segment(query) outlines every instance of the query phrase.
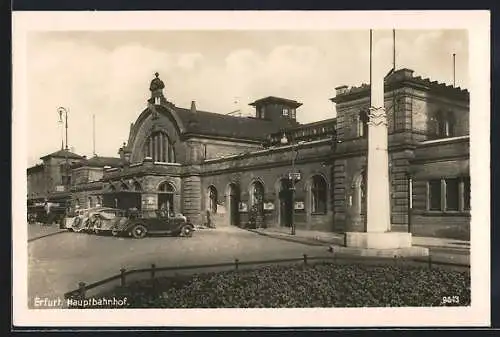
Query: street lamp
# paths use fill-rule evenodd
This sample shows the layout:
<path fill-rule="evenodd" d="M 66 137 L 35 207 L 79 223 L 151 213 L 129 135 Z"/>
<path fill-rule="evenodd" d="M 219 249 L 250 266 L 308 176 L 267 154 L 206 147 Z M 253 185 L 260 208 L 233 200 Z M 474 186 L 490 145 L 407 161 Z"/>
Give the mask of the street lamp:
<path fill-rule="evenodd" d="M 63 184 L 66 192 L 69 188 L 69 184 L 68 159 L 68 109 L 67 109 L 63 107 L 58 107 L 57 111 L 59 115 L 59 123 L 63 123 L 63 113 L 64 115 L 64 121 L 66 134 L 65 148 L 64 146 L 65 154 L 65 181 L 63 181 Z"/>
<path fill-rule="evenodd" d="M 282 145 L 286 145 L 290 143 L 292 147 L 291 172 L 289 173 L 288 178 L 291 183 L 291 199 L 292 203 L 291 226 L 291 236 L 296 234 L 294 218 L 295 208 L 295 180 L 299 178 L 300 174 L 297 172 L 295 172 L 295 163 L 297 152 L 296 143 L 292 140 L 288 140 L 285 133 L 283 133 L 283 136 L 280 141 Z"/>

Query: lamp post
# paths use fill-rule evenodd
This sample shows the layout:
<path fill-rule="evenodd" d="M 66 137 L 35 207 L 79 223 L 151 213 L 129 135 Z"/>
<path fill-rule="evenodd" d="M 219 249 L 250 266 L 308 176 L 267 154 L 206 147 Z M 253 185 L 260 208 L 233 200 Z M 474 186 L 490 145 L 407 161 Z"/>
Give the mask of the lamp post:
<path fill-rule="evenodd" d="M 291 221 L 291 236 L 296 234 L 294 218 L 295 208 L 295 181 L 299 176 L 297 172 L 295 172 L 295 162 L 297 154 L 297 150 L 296 143 L 292 140 L 288 140 L 285 133 L 283 133 L 283 136 L 280 141 L 282 145 L 286 145 L 290 143 L 292 147 L 291 172 L 289 173 L 288 178 L 291 183 L 291 200 L 292 206 Z"/>
<path fill-rule="evenodd" d="M 59 115 L 59 123 L 63 123 L 63 113 L 64 115 L 65 133 L 66 137 L 65 146 L 64 148 L 65 152 L 65 170 L 64 170 L 66 178 L 63 182 L 64 187 L 66 192 L 69 188 L 69 182 L 68 175 L 69 177 L 68 166 L 68 109 L 67 109 L 63 107 L 59 107 L 57 110 Z"/>
<path fill-rule="evenodd" d="M 413 177 L 412 177 L 410 172 L 406 172 L 407 179 L 407 183 L 408 197 L 407 204 L 408 228 L 408 232 L 412 234 L 412 220 L 413 200 Z"/>

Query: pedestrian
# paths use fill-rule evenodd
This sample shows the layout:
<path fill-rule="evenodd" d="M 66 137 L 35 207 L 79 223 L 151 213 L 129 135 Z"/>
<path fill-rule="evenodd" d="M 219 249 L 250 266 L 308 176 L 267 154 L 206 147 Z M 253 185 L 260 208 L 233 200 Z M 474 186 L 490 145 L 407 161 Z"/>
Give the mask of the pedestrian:
<path fill-rule="evenodd" d="M 212 228 L 211 219 L 210 211 L 208 210 L 206 210 L 206 225 L 208 228 Z"/>

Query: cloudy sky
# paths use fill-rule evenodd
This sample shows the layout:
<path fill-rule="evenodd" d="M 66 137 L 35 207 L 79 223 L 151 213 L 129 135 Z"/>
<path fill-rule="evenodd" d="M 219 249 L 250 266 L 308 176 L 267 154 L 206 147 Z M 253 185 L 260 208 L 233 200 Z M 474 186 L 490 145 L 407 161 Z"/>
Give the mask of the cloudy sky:
<path fill-rule="evenodd" d="M 191 101 L 196 100 L 198 109 L 222 113 L 226 113 L 238 109 L 250 114 L 249 103 L 256 99 L 271 95 L 298 100 L 304 104 L 298 111 L 299 122 L 306 123 L 335 116 L 335 107 L 329 100 L 334 94 L 334 88 L 340 85 L 356 86 L 369 81 L 369 30 L 295 31 L 118 31 L 38 32 L 29 34 L 27 42 L 28 98 L 28 166 L 37 163 L 42 155 L 58 150 L 61 146 L 61 126 L 58 122 L 57 107 L 62 106 L 69 109 L 69 145 L 79 154 L 91 156 L 93 151 L 92 138 L 92 118 L 95 114 L 97 155 L 116 156 L 118 149 L 128 138 L 130 125 L 145 107 L 149 92 L 149 83 L 157 70 L 166 85 L 165 93 L 168 99 L 178 106 L 189 107 Z M 468 53 L 467 30 L 396 30 L 396 68 L 412 68 L 417 75 L 452 84 L 452 54 L 456 53 L 456 85 L 468 88 Z M 379 71 L 385 74 L 392 66 L 392 30 L 374 31 L 374 48 Z"/>

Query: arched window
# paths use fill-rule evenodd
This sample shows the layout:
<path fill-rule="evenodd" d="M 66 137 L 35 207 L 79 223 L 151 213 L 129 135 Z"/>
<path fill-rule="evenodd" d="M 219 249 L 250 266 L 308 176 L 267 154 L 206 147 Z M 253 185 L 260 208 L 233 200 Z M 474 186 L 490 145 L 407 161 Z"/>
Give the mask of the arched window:
<path fill-rule="evenodd" d="M 364 109 L 359 112 L 357 119 L 357 136 L 360 137 L 367 137 L 368 135 L 368 114 L 369 112 L 365 109 Z"/>
<path fill-rule="evenodd" d="M 175 192 L 175 188 L 174 187 L 171 183 L 167 182 L 164 182 L 159 185 L 158 190 L 160 192 L 169 193 L 173 193 Z"/>
<path fill-rule="evenodd" d="M 149 157 L 153 159 L 153 161 L 158 162 L 175 163 L 175 155 L 174 146 L 165 132 L 160 131 L 154 133 L 146 140 L 143 151 L 145 157 Z"/>
<path fill-rule="evenodd" d="M 454 117 L 452 111 L 443 112 L 445 111 L 440 111 L 436 113 L 434 120 L 435 125 L 434 126 L 434 133 L 435 137 L 440 138 L 450 137 L 454 136 Z"/>
<path fill-rule="evenodd" d="M 135 180 L 132 186 L 132 190 L 136 192 L 142 191 L 142 188 L 140 184 L 136 181 Z"/>
<path fill-rule="evenodd" d="M 167 210 L 170 214 L 174 214 L 174 196 L 175 188 L 171 183 L 167 182 L 162 182 L 158 187 L 158 209 L 163 210 Z"/>
<path fill-rule="evenodd" d="M 216 188 L 214 186 L 210 186 L 208 189 L 207 195 L 208 197 L 208 210 L 212 213 L 217 213 L 217 200 L 218 196 Z"/>
<path fill-rule="evenodd" d="M 324 214 L 327 210 L 326 203 L 327 205 L 327 185 L 325 179 L 321 176 L 317 175 L 312 177 L 311 190 L 311 212 L 314 213 Z"/>

